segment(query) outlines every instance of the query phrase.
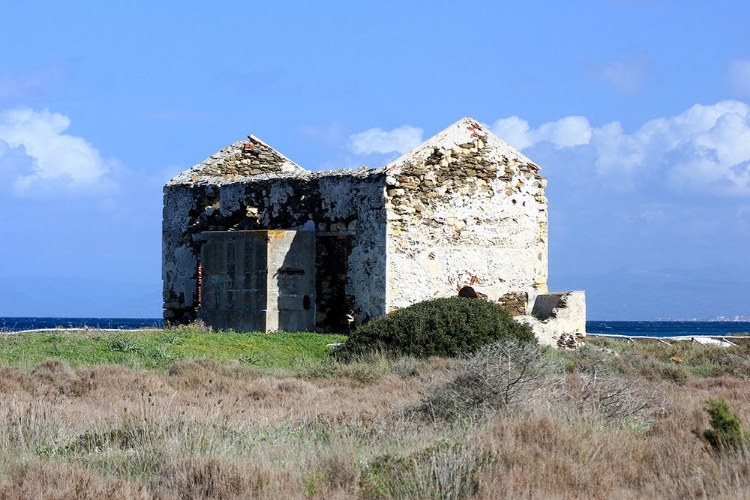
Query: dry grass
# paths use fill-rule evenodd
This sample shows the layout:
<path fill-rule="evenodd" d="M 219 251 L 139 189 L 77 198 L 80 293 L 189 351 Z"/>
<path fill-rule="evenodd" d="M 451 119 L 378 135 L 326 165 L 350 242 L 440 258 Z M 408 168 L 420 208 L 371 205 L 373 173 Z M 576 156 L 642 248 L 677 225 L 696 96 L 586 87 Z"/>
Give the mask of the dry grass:
<path fill-rule="evenodd" d="M 716 454 L 697 433 L 708 426 L 705 400 L 722 397 L 743 421 L 750 424 L 750 388 L 745 377 L 745 357 L 726 352 L 688 353 L 691 359 L 721 367 L 715 372 L 688 369 L 678 380 L 667 373 L 669 348 L 634 354 L 632 362 L 622 359 L 628 354 L 596 349 L 575 353 L 553 353 L 553 359 L 533 357 L 535 382 L 514 395 L 514 405 L 502 403 L 433 420 L 414 410 L 461 391 L 460 380 L 480 369 L 488 378 L 474 390 L 487 391 L 495 379 L 501 386 L 518 368 L 499 370 L 481 360 L 391 360 L 381 357 L 345 365 L 334 363 L 296 366 L 284 371 L 205 360 L 176 361 L 168 373 L 149 373 L 113 364 L 73 369 L 59 360 L 46 360 L 28 371 L 11 366 L 0 370 L 0 499 L 47 498 L 179 499 L 300 498 L 318 499 L 435 498 L 451 499 L 546 498 L 750 498 L 750 449 Z M 475 399 L 462 397 L 461 405 L 471 405 Z"/>

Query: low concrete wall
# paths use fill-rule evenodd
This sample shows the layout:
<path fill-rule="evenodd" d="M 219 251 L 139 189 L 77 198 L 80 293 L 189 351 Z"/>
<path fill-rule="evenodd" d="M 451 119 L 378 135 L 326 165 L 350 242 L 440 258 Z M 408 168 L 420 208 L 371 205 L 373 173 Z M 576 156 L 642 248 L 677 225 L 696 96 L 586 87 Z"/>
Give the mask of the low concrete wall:
<path fill-rule="evenodd" d="M 581 343 L 586 334 L 586 316 L 585 291 L 569 291 L 567 292 L 553 293 L 537 295 L 532 308 L 532 315 L 515 317 L 518 321 L 530 325 L 541 344 L 567 348 L 574 348 Z"/>

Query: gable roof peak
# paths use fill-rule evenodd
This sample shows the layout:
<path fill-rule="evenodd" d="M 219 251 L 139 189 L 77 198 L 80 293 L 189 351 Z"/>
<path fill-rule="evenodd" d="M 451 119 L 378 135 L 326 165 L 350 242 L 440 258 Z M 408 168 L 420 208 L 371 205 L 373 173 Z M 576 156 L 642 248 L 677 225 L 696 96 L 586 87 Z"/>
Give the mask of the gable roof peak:
<path fill-rule="evenodd" d="M 280 176 L 303 176 L 310 173 L 258 138 L 252 135 L 248 135 L 247 140 L 234 142 L 200 163 L 181 173 L 169 181 L 168 185 L 192 184 L 200 181 L 215 183 L 235 182 L 240 179 L 266 175 Z"/>
<path fill-rule="evenodd" d="M 501 161 L 503 157 L 522 163 L 532 163 L 532 161 L 510 145 L 498 137 L 487 127 L 471 117 L 464 117 L 433 136 L 420 145 L 408 152 L 389 164 L 386 169 L 390 170 L 403 164 L 418 161 L 422 161 L 431 155 L 434 149 L 450 149 L 456 147 L 472 147 L 480 140 L 484 148 L 484 154 L 493 159 Z"/>

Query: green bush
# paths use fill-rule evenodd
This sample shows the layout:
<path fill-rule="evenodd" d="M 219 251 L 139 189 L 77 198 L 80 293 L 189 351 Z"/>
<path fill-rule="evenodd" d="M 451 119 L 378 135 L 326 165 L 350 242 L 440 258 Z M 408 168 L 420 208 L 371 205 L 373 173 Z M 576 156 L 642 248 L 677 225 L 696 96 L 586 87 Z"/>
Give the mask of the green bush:
<path fill-rule="evenodd" d="M 394 312 L 370 322 L 352 333 L 347 341 L 337 352 L 340 359 L 348 360 L 354 357 L 374 352 L 381 352 L 394 355 L 406 355 L 422 358 L 433 356 L 451 357 L 474 352 L 485 345 L 503 339 L 514 339 L 522 343 L 537 343 L 530 326 L 515 322 L 508 312 L 498 304 L 484 300 L 456 297 L 425 301 Z"/>
<path fill-rule="evenodd" d="M 725 400 L 721 399 L 715 400 L 709 398 L 705 410 L 709 415 L 712 429 L 708 429 L 703 432 L 704 437 L 715 451 L 720 451 L 727 449 L 741 448 L 745 443 L 745 437 L 739 417 L 730 410 Z"/>

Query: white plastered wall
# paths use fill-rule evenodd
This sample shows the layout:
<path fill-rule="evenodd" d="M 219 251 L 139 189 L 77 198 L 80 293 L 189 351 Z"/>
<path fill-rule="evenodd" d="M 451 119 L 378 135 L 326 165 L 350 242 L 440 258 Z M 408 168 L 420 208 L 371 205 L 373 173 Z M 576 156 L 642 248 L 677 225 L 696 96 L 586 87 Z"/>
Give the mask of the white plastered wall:
<path fill-rule="evenodd" d="M 387 168 L 388 266 L 387 301 L 388 310 L 398 309 L 426 299 L 456 295 L 457 289 L 467 285 L 495 300 L 509 292 L 526 292 L 532 305 L 535 295 L 547 292 L 547 201 L 544 195 L 545 180 L 538 173 L 538 167 L 473 121 L 464 119 Z"/>

